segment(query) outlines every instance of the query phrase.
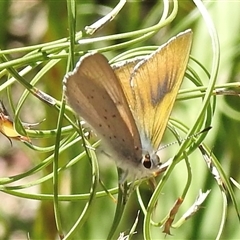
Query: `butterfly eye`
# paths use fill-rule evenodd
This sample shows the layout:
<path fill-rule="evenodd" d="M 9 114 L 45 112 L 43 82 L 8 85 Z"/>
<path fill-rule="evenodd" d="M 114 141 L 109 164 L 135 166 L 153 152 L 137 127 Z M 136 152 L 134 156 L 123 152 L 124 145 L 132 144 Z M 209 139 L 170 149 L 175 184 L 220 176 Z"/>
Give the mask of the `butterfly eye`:
<path fill-rule="evenodd" d="M 152 165 L 151 158 L 150 160 L 150 155 L 148 154 L 147 153 L 144 157 L 143 162 L 143 166 L 148 169 L 151 169 Z"/>
<path fill-rule="evenodd" d="M 145 168 L 148 169 L 154 169 L 159 167 L 162 163 L 161 164 L 160 159 L 158 155 L 154 153 L 154 154 L 151 155 L 148 153 L 144 155 L 142 163 Z"/>

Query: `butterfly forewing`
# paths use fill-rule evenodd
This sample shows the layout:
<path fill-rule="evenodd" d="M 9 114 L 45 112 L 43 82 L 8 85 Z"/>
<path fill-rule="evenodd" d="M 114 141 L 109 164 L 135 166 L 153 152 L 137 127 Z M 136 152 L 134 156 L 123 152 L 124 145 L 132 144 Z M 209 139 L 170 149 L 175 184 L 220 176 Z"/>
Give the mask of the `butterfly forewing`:
<path fill-rule="evenodd" d="M 136 125 L 122 89 L 115 75 L 106 58 L 102 54 L 95 53 L 81 58 L 74 71 L 66 76 L 64 81 L 65 87 L 65 92 L 68 102 L 75 112 L 85 119 L 98 133 L 105 143 L 107 143 L 113 152 L 115 158 L 126 158 L 120 160 L 126 160 L 130 158 L 134 161 L 141 161 L 141 146 L 140 137 Z"/>
<path fill-rule="evenodd" d="M 132 97 L 130 104 L 141 135 L 145 139 L 149 139 L 155 151 L 159 146 L 164 132 L 179 89 L 182 82 L 189 58 L 192 40 L 192 32 L 188 30 L 173 38 L 168 42 L 160 47 L 158 50 L 135 66 L 129 82 L 129 87 L 125 86 L 124 89 L 127 95 L 131 95 Z"/>
<path fill-rule="evenodd" d="M 139 123 L 141 128 L 150 140 L 155 150 L 159 147 L 163 134 L 166 128 L 167 122 L 171 112 L 179 89 L 182 82 L 187 65 L 192 41 L 192 34 L 190 31 L 182 34 L 170 40 L 167 44 L 162 46 L 157 52 L 152 55 L 148 59 L 137 66 L 132 78 L 135 93 L 134 95 L 136 100 L 135 103 L 136 116 L 139 116 Z M 150 73 L 150 77 L 148 77 Z"/>

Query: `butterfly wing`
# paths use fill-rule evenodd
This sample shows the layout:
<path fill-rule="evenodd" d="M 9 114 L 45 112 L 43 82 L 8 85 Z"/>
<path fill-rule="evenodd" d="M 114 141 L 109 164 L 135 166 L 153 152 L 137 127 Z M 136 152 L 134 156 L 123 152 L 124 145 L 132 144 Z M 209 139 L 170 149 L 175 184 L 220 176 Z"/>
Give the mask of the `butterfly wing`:
<path fill-rule="evenodd" d="M 112 66 L 113 69 L 115 74 L 117 77 L 121 85 L 128 102 L 130 109 L 133 111 L 135 101 L 134 97 L 134 93 L 133 90 L 130 85 L 130 79 L 133 72 L 134 67 L 145 58 L 139 58 L 137 57 L 130 60 L 125 61 Z"/>
<path fill-rule="evenodd" d="M 134 120 L 121 86 L 117 78 L 105 57 L 102 54 L 97 53 L 83 56 L 73 72 L 66 75 L 64 82 L 65 88 L 65 92 L 68 102 L 75 112 L 85 119 L 96 131 L 102 139 L 109 147 L 113 156 L 122 160 L 131 159 L 134 163 L 138 164 L 142 157 L 140 137 Z"/>
<path fill-rule="evenodd" d="M 142 144 L 148 139 L 155 150 L 159 147 L 163 135 L 179 89 L 182 82 L 189 58 L 192 40 L 192 33 L 190 29 L 173 38 L 148 57 L 141 61 L 131 70 L 132 66 L 129 64 L 129 68 L 124 70 L 121 74 L 130 75 L 130 80 L 127 82 L 122 82 L 123 88 L 127 97 L 130 101 L 129 103 L 132 109 L 134 117 L 138 126 L 142 140 Z M 119 77 L 120 81 L 124 78 Z M 117 75 L 121 75 L 118 72 Z"/>
<path fill-rule="evenodd" d="M 159 146 L 163 135 L 179 89 L 182 82 L 189 58 L 192 40 L 192 31 L 187 31 L 173 38 L 167 43 L 161 47 L 147 59 L 139 63 L 135 68 L 131 79 L 134 91 L 135 102 L 134 107 L 135 116 L 137 116 L 140 127 L 144 132 L 140 134 L 146 135 L 147 140 L 148 138 L 156 150 Z"/>

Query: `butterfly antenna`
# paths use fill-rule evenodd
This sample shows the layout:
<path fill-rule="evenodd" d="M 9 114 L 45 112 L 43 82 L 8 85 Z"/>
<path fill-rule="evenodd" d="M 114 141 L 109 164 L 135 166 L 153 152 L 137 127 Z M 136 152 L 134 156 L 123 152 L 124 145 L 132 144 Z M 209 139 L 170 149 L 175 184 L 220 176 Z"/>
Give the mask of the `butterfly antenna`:
<path fill-rule="evenodd" d="M 165 145 L 159 148 L 157 151 L 159 151 L 173 145 L 178 143 L 182 143 L 182 142 L 187 140 L 188 139 L 195 137 L 196 137 L 201 134 L 208 131 L 213 127 L 210 126 L 208 127 L 207 127 L 199 132 L 196 133 L 183 139 L 178 140 L 180 141 L 175 141 Z"/>

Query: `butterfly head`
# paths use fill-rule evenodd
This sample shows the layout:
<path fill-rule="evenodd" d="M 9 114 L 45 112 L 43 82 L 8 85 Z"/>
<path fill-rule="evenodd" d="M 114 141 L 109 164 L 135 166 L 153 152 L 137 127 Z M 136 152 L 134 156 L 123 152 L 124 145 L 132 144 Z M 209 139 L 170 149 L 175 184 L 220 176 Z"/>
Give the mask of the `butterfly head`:
<path fill-rule="evenodd" d="M 158 172 L 162 164 L 158 155 L 156 151 L 150 150 L 145 150 L 141 149 L 141 155 L 139 155 L 131 156 L 131 159 L 128 158 L 121 162 L 121 165 L 118 165 L 118 161 L 117 164 L 118 166 L 123 169 L 127 176 L 131 178 L 132 179 L 139 179 L 151 177 L 156 176 L 155 172 Z"/>

